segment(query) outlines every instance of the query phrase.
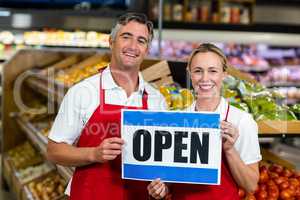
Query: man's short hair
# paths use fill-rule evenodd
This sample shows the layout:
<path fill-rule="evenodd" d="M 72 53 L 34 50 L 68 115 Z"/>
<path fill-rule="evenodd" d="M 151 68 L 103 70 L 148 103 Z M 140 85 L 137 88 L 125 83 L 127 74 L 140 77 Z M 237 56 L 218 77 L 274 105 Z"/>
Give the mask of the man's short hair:
<path fill-rule="evenodd" d="M 110 35 L 113 41 L 116 39 L 117 34 L 121 27 L 127 24 L 131 21 L 133 21 L 146 25 L 149 33 L 148 44 L 148 46 L 151 42 L 153 38 L 153 23 L 149 20 L 148 19 L 146 15 L 142 13 L 136 13 L 130 12 L 132 13 L 127 13 L 119 17 L 114 27 L 112 28 L 111 33 Z"/>

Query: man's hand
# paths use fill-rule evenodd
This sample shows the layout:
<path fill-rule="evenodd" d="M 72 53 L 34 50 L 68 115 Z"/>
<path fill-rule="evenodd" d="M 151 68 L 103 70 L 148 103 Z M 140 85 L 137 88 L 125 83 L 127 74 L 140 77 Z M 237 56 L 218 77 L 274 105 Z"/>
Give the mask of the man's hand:
<path fill-rule="evenodd" d="M 97 162 L 104 163 L 108 161 L 113 160 L 119 155 L 121 154 L 122 146 L 124 144 L 124 140 L 120 138 L 116 137 L 114 137 L 110 138 L 104 139 L 100 145 L 94 149 L 92 157 L 94 157 L 91 159 L 95 162 Z"/>
<path fill-rule="evenodd" d="M 156 199 L 161 199 L 165 197 L 168 193 L 168 186 L 164 183 L 159 180 L 161 179 L 156 179 L 150 183 L 147 188 L 148 192 L 150 196 Z"/>

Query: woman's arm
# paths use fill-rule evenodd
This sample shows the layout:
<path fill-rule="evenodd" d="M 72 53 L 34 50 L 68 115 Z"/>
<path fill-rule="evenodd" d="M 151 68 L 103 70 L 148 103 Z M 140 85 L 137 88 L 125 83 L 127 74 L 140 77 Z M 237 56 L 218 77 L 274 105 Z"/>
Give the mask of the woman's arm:
<path fill-rule="evenodd" d="M 259 170 L 258 163 L 255 163 L 246 165 L 241 159 L 237 151 L 233 148 L 232 150 L 225 152 L 225 153 L 231 173 L 234 179 L 238 185 L 239 186 L 244 189 L 248 192 L 254 192 L 257 186 L 257 185 L 259 178 Z"/>
<path fill-rule="evenodd" d="M 238 151 L 235 149 L 234 145 L 236 141 L 239 136 L 239 132 L 237 128 L 231 123 L 230 122 L 222 121 L 221 124 L 221 132 L 223 140 L 223 142 L 222 146 L 232 175 L 237 184 L 248 192 L 252 192 L 256 189 L 259 178 L 259 172 L 258 163 L 249 164 L 249 165 L 245 164 L 243 160 L 241 158 Z"/>

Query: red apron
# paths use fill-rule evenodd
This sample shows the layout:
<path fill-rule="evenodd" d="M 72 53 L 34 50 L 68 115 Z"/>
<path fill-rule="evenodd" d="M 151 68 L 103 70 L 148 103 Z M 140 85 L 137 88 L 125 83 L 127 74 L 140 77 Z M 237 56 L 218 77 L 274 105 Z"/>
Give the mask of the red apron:
<path fill-rule="evenodd" d="M 147 188 L 148 182 L 125 180 L 121 179 L 121 156 L 119 156 L 114 160 L 103 163 L 95 163 L 81 167 L 77 167 L 74 173 L 71 188 L 70 200 L 105 200 L 107 199 L 114 200 L 147 199 L 148 195 Z M 78 147 L 95 147 L 101 144 L 101 143 L 105 138 L 116 137 L 120 137 L 121 109 L 125 108 L 130 109 L 148 109 L 147 101 L 148 99 L 148 93 L 144 90 L 142 101 L 142 108 L 105 104 L 105 92 L 102 88 L 102 75 L 100 75 L 100 104 L 94 112 L 88 121 L 82 132 L 78 142 Z"/>
<path fill-rule="evenodd" d="M 238 188 L 232 176 L 226 159 L 224 154 L 222 152 L 221 173 L 221 185 L 207 185 L 185 184 L 172 184 L 171 189 L 172 196 L 172 200 L 228 200 L 239 200 L 238 192 Z M 227 121 L 229 110 L 229 103 L 228 105 L 226 113 L 225 121 Z"/>

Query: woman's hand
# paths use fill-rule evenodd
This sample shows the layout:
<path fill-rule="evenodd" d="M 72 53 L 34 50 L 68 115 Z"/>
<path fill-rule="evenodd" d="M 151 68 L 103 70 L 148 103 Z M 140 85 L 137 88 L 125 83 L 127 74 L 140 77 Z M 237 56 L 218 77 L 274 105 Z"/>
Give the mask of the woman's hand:
<path fill-rule="evenodd" d="M 238 130 L 232 123 L 224 121 L 222 121 L 221 124 L 221 132 L 223 144 L 223 149 L 225 152 L 230 151 L 233 147 L 236 141 L 239 136 L 239 134 Z"/>
<path fill-rule="evenodd" d="M 156 179 L 150 183 L 147 188 L 149 195 L 155 199 L 161 199 L 165 197 L 168 193 L 169 191 L 168 186 L 159 179 Z"/>

